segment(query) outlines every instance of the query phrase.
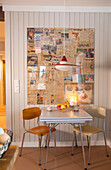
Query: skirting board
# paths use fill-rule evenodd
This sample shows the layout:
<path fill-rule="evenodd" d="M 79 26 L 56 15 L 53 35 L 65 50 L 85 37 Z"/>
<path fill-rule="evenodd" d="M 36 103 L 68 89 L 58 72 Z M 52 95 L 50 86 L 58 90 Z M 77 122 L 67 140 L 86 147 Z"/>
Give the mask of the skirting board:
<path fill-rule="evenodd" d="M 58 147 L 67 147 L 72 146 L 72 142 L 70 141 L 71 142 L 66 142 L 62 141 L 64 142 L 58 142 L 57 140 L 56 145 Z M 38 147 L 38 142 L 24 142 L 24 145 L 22 146 L 27 147 Z M 92 141 L 91 144 L 93 146 L 101 146 L 105 144 L 104 141 L 105 140 L 101 140 L 97 141 Z M 20 147 L 21 146 L 21 142 L 12 142 L 12 145 L 18 145 Z M 52 147 L 54 147 L 54 143 L 52 140 L 50 143 L 51 148 Z M 111 144 L 107 139 L 107 144 L 111 149 Z M 81 141 L 78 141 L 78 146 L 81 146 Z M 87 142 L 85 141 L 84 140 L 84 145 L 87 146 Z"/>

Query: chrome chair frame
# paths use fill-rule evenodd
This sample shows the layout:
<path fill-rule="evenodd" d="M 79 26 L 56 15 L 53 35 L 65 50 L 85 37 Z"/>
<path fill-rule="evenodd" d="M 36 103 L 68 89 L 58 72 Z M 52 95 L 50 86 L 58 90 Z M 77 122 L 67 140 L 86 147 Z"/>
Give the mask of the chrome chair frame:
<path fill-rule="evenodd" d="M 101 119 L 104 119 L 104 126 L 103 130 L 100 131 L 96 133 L 93 134 L 96 134 L 102 132 L 103 132 L 104 140 L 105 144 L 106 156 L 109 157 L 107 145 L 105 131 L 105 117 Z M 91 136 L 93 135 L 89 136 L 87 134 L 87 140 L 89 151 L 88 161 L 88 165 L 90 165 L 90 157 L 91 143 Z M 74 138 L 75 140 L 75 144 L 77 147 L 77 140 L 76 135 L 76 131 L 73 131 L 73 135 L 72 148 L 72 157 L 74 154 Z M 82 130 L 80 126 L 80 134 L 82 134 Z M 84 157 L 84 152 L 83 154 L 83 159 Z M 81 135 L 81 139 L 82 141 L 82 137 Z M 89 114 L 90 114 L 90 113 L 89 112 Z"/>
<path fill-rule="evenodd" d="M 25 137 L 26 132 L 27 133 L 31 133 L 27 131 L 25 127 L 25 121 L 23 118 L 23 127 L 25 131 L 23 134 L 21 147 L 19 156 L 21 157 L 22 155 L 23 145 Z M 38 136 L 39 138 L 39 166 L 41 166 L 41 146 L 42 140 L 42 136 Z M 48 148 L 47 148 L 49 152 L 49 144 L 50 140 L 49 133 L 46 137 L 45 148 L 47 147 L 47 142 L 48 144 Z M 53 132 L 54 134 L 54 138 L 55 152 L 55 157 L 56 155 L 56 136 L 55 132 Z M 39 122 L 39 118 L 38 116 L 37 121 L 38 126 L 40 126 Z M 32 134 L 33 134 L 33 133 L 32 132 Z M 36 135 L 36 134 L 35 133 L 35 135 Z"/>

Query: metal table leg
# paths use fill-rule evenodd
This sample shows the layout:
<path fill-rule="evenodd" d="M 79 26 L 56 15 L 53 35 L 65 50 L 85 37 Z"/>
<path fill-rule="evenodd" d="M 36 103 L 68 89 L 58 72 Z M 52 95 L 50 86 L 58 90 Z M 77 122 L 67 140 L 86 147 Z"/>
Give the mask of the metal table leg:
<path fill-rule="evenodd" d="M 71 154 L 73 157 L 74 153 L 74 138 L 75 140 L 74 136 L 74 132 L 73 130 L 73 134 L 72 147 L 72 154 Z"/>
<path fill-rule="evenodd" d="M 83 154 L 84 166 L 85 170 L 87 170 L 86 164 L 85 153 L 84 149 L 83 138 L 82 133 L 81 124 L 79 124 L 80 128 L 81 140 L 82 148 Z"/>
<path fill-rule="evenodd" d="M 77 142 L 76 132 L 74 130 L 73 133 L 74 131 L 73 136 L 74 134 L 73 138 L 75 141 L 75 147 L 78 147 Z M 70 123 L 74 128 L 75 126 L 75 124 L 71 123 Z"/>
<path fill-rule="evenodd" d="M 75 147 L 78 147 L 77 143 L 77 139 L 76 132 L 74 132 L 75 138 Z"/>
<path fill-rule="evenodd" d="M 55 151 L 55 158 L 56 156 L 56 135 L 54 131 L 54 139 Z"/>
<path fill-rule="evenodd" d="M 48 157 L 49 147 L 50 140 L 51 132 L 51 122 L 50 125 L 50 129 L 48 137 L 48 142 L 47 149 L 46 158 L 45 169 L 44 170 L 48 169 L 47 168 Z"/>

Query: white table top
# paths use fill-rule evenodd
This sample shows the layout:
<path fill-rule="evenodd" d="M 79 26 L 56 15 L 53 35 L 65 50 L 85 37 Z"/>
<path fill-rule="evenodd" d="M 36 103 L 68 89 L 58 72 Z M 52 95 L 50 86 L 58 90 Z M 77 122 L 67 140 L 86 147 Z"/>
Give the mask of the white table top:
<path fill-rule="evenodd" d="M 92 121 L 93 118 L 84 110 L 80 109 L 78 113 L 77 111 L 76 113 L 71 109 L 73 108 L 70 108 L 66 111 L 61 111 L 56 109 L 58 108 L 52 108 L 52 111 L 47 111 L 47 108 L 42 108 L 40 119 L 40 121 L 44 121 L 48 123 L 85 123 L 87 121 Z"/>

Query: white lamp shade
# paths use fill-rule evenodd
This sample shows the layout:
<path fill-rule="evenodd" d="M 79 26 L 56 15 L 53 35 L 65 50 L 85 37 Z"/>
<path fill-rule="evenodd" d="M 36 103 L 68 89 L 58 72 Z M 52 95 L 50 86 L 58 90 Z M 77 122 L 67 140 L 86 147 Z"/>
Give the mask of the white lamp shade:
<path fill-rule="evenodd" d="M 73 68 L 71 67 L 70 66 L 61 64 L 62 65 L 57 65 L 54 67 L 58 70 L 63 71 L 69 71 Z"/>
<path fill-rule="evenodd" d="M 55 68 L 58 70 L 63 71 L 69 71 L 73 69 L 71 68 L 80 68 L 80 66 L 71 64 L 57 64 L 56 66 L 55 64 Z"/>

